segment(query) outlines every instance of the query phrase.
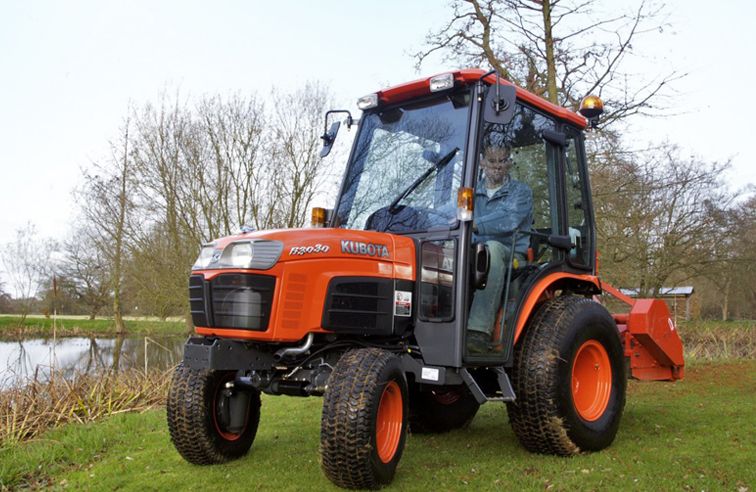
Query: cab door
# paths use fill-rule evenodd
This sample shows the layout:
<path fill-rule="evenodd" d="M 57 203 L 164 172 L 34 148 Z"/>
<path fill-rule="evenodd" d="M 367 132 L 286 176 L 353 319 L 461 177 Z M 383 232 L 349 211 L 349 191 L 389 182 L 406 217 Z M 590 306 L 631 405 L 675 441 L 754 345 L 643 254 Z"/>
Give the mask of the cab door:
<path fill-rule="evenodd" d="M 469 288 L 465 335 L 465 360 L 473 363 L 502 362 L 510 359 L 517 307 L 527 285 L 549 267 L 563 258 L 564 253 L 550 246 L 544 238 L 552 234 L 559 234 L 566 228 L 561 213 L 563 198 L 561 194 L 559 164 L 561 147 L 543 136 L 557 131 L 555 121 L 550 117 L 518 102 L 514 116 L 508 124 L 482 124 L 478 146 L 475 187 L 474 230 L 467 245 L 473 252 L 477 243 L 485 243 L 491 257 L 491 265 L 486 286 L 479 289 Z M 491 161 L 488 154 L 491 148 L 505 149 L 509 161 L 505 179 L 492 182 L 487 174 Z M 490 176 L 499 178 L 494 171 Z"/>
<path fill-rule="evenodd" d="M 590 189 L 582 133 L 573 128 L 565 125 L 564 132 L 566 137 L 563 155 L 563 161 L 565 208 L 567 227 L 566 233 L 574 245 L 567 256 L 567 262 L 572 267 L 579 270 L 594 272 L 595 254 L 595 231 Z"/>

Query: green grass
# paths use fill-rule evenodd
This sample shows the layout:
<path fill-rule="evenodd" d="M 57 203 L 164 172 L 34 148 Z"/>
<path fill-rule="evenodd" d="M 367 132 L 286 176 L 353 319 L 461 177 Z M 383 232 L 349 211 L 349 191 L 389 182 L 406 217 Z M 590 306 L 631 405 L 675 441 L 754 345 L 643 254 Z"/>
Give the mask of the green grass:
<path fill-rule="evenodd" d="M 27 317 L 21 326 L 19 316 L 0 316 L 0 339 L 17 339 L 33 337 L 53 337 L 53 322 L 52 318 L 36 317 Z M 115 336 L 117 333 L 112 319 L 97 319 L 93 320 L 74 318 L 63 318 L 55 320 L 56 330 L 56 336 L 62 337 L 81 336 Z M 162 335 L 185 334 L 189 332 L 184 321 L 136 320 L 126 319 L 125 323 L 128 334 L 137 335 Z"/>
<path fill-rule="evenodd" d="M 520 447 L 508 425 L 502 404 L 486 403 L 468 429 L 433 436 L 411 435 L 394 481 L 388 490 L 492 490 L 496 489 L 535 490 L 753 490 L 756 480 L 753 457 L 756 453 L 756 360 L 722 363 L 697 363 L 687 369 L 686 379 L 677 383 L 630 383 L 625 414 L 615 443 L 603 452 L 566 458 L 530 454 Z M 0 450 L 0 483 L 7 487 L 28 486 L 65 486 L 77 490 L 187 490 L 335 490 L 321 473 L 318 461 L 320 398 L 263 397 L 261 426 L 250 454 L 234 463 L 203 468 L 185 463 L 170 445 L 163 410 L 117 415 L 95 424 L 69 425 L 50 431 L 37 440 Z"/>

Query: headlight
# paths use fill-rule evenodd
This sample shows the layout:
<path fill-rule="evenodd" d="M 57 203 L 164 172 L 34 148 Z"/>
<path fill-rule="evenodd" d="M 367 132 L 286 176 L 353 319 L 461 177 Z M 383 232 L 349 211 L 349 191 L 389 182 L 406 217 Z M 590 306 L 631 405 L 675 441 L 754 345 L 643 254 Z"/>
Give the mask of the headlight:
<path fill-rule="evenodd" d="M 215 247 L 213 244 L 203 245 L 199 256 L 193 265 L 192 270 L 202 269 L 206 268 L 212 260 L 213 254 Z"/>
<path fill-rule="evenodd" d="M 252 243 L 247 242 L 230 243 L 225 249 L 223 253 L 222 260 L 223 263 L 238 268 L 245 268 L 252 262 L 253 256 L 253 248 Z"/>
<path fill-rule="evenodd" d="M 222 254 L 216 263 L 211 262 L 210 268 L 237 268 L 265 270 L 274 266 L 278 260 L 283 250 L 283 243 L 279 241 L 265 240 L 246 240 L 230 243 L 225 247 Z"/>

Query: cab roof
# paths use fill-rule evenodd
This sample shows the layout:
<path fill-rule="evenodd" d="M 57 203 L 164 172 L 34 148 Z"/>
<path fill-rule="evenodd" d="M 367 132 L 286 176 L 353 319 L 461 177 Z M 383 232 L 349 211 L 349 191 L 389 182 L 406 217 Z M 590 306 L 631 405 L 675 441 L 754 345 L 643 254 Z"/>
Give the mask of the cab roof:
<path fill-rule="evenodd" d="M 587 120 L 579 114 L 552 103 L 504 79 L 500 79 L 501 84 L 515 86 L 517 98 L 542 110 L 555 117 L 576 125 L 581 128 L 586 128 Z M 396 103 L 430 94 L 430 82 L 431 76 L 391 87 L 377 92 L 379 100 L 385 104 Z M 470 84 L 478 81 L 486 72 L 480 69 L 464 69 L 445 73 L 452 73 L 455 81 L 455 86 Z M 496 80 L 495 75 L 490 75 L 483 80 L 490 85 L 495 84 Z"/>

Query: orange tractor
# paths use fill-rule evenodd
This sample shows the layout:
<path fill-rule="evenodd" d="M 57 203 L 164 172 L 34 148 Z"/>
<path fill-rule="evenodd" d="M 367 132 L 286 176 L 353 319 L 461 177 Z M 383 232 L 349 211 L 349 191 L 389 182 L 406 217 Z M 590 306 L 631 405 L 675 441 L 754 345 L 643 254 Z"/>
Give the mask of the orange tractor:
<path fill-rule="evenodd" d="M 599 98 L 587 97 L 578 115 L 480 70 L 460 70 L 396 86 L 358 99 L 363 114 L 358 122 L 346 111 L 327 112 L 323 156 L 330 151 L 341 123 L 359 126 L 334 210 L 314 209 L 312 229 L 247 231 L 204 245 L 189 279 L 190 306 L 196 334 L 186 342 L 183 363 L 176 369 L 168 397 L 167 416 L 171 438 L 180 455 L 193 464 L 215 464 L 244 456 L 252 445 L 260 419 L 260 393 L 324 397 L 320 450 L 323 471 L 332 482 L 346 488 L 377 488 L 392 481 L 408 432 L 442 432 L 465 426 L 485 401 L 505 402 L 514 432 L 524 447 L 534 452 L 562 455 L 601 450 L 613 442 L 623 411 L 627 378 L 674 381 L 683 377 L 682 345 L 664 301 L 652 299 L 630 299 L 598 278 L 593 213 L 584 146 L 584 131 L 603 109 Z M 498 144 L 508 174 L 499 189 L 484 188 L 486 148 Z M 629 304 L 628 312 L 612 314 L 597 300 L 605 292 Z M 502 203 L 495 218 L 478 210 L 499 199 Z M 517 183 L 520 200 L 503 197 Z M 328 128 L 328 118 L 340 113 L 347 115 Z M 509 214 L 524 217 L 513 225 Z"/>

